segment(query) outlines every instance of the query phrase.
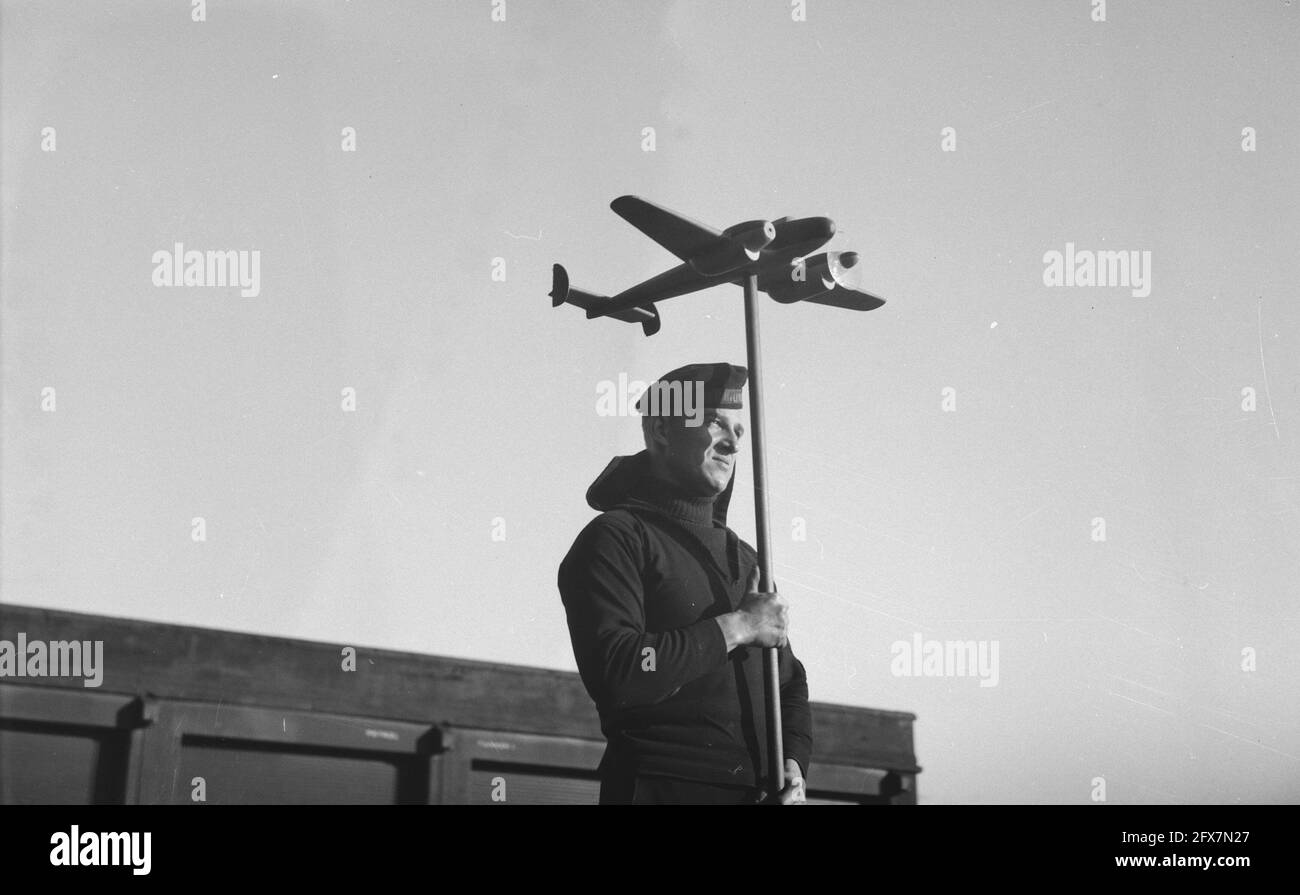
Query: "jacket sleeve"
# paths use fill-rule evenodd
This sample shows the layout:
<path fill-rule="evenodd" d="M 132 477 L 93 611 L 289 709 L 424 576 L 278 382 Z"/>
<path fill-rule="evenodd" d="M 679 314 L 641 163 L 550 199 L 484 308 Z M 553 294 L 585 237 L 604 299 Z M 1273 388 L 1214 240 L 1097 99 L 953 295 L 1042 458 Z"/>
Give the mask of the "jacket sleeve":
<path fill-rule="evenodd" d="M 661 632 L 647 632 L 641 571 L 644 562 L 640 538 L 625 526 L 599 516 L 584 529 L 559 567 L 558 586 L 565 609 L 576 662 L 587 690 L 601 708 L 624 709 L 659 703 L 689 682 L 727 665 L 726 640 L 716 620 L 710 617 L 678 629 Z"/>
<path fill-rule="evenodd" d="M 783 673 L 781 677 L 781 716 L 783 735 L 783 756 L 797 761 L 806 780 L 812 749 L 812 719 L 809 701 L 807 680 L 804 666 L 794 655 L 792 649 L 788 645 L 781 650 L 780 661 Z"/>

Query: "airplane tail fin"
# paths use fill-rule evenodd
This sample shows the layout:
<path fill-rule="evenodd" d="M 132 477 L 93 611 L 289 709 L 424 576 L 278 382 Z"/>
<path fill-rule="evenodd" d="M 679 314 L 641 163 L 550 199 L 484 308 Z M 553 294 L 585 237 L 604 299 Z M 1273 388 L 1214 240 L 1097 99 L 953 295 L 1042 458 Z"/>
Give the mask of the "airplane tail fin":
<path fill-rule="evenodd" d="M 553 264 L 553 288 L 550 295 L 554 307 L 568 303 L 586 310 L 588 318 L 599 316 L 609 316 L 625 322 L 640 323 L 646 336 L 651 336 L 658 332 L 661 324 L 657 309 L 651 304 L 629 308 L 609 315 L 602 315 L 599 310 L 602 303 L 609 301 L 608 297 L 587 292 L 570 287 L 568 274 L 560 264 Z"/>
<path fill-rule="evenodd" d="M 563 266 L 557 263 L 553 265 L 553 289 L 549 294 L 552 299 L 552 306 L 557 307 L 565 302 L 569 292 L 569 282 L 567 273 Z"/>

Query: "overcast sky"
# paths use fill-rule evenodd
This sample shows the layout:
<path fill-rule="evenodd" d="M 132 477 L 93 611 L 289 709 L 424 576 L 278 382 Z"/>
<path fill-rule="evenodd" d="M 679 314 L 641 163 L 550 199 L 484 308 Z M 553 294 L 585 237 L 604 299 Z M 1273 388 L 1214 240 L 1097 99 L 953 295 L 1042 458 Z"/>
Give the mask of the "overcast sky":
<path fill-rule="evenodd" d="M 689 361 L 745 361 L 740 289 L 730 286 L 663 303 L 660 334 L 549 305 L 551 263 L 564 262 L 576 287 L 611 295 L 676 262 L 608 209 L 615 196 L 637 194 L 719 228 L 750 218 L 827 214 L 840 228 L 829 248 L 860 252 L 865 286 L 889 301 L 868 315 L 813 305 L 762 304 L 775 564 L 815 700 L 915 712 L 922 802 L 1092 802 L 1102 777 L 1107 802 L 1300 801 L 1300 488 L 1299 309 L 1300 2 L 1112 2 L 1099 23 L 1092 2 L 810 2 L 800 22 L 787 2 L 507 2 L 505 21 L 492 22 L 492 2 L 212 2 L 196 23 L 187 2 L 2 4 L 3 373 L 2 600 L 157 621 L 573 670 L 555 568 L 588 518 L 583 491 L 611 457 L 641 449 L 638 420 L 596 413 L 600 383 L 649 379 Z M 189 249 L 258 252 L 260 287 L 156 286 L 154 252 Z M 896 645 L 914 640 L 997 645 L 997 677 L 898 675 Z M 1045 285 L 1046 255 L 1068 249 L 1149 257 L 1149 285 Z M 750 468 L 741 463 L 731 520 L 753 542 Z"/>

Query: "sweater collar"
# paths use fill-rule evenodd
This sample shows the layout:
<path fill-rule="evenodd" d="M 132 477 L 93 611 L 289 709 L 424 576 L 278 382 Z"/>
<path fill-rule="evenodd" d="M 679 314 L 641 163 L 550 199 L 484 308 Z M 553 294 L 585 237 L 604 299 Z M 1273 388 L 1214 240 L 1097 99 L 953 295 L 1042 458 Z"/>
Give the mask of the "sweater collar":
<path fill-rule="evenodd" d="M 638 479 L 628 493 L 629 501 L 648 505 L 677 520 L 709 528 L 713 526 L 716 496 L 698 497 L 684 493 L 671 483 L 647 473 Z"/>
<path fill-rule="evenodd" d="M 653 479 L 647 483 L 643 481 L 650 475 L 650 460 L 648 451 L 643 450 L 634 455 L 618 456 L 612 458 L 598 477 L 592 482 L 586 493 L 587 502 L 592 508 L 602 512 L 622 506 L 632 505 L 656 510 L 676 518 L 684 518 L 679 513 L 698 520 L 699 507 L 707 505 L 710 514 L 700 524 L 726 527 L 728 509 L 735 482 L 734 474 L 722 493 L 713 498 L 698 498 L 675 493 L 669 484 Z M 684 506 L 681 499 L 687 502 Z"/>

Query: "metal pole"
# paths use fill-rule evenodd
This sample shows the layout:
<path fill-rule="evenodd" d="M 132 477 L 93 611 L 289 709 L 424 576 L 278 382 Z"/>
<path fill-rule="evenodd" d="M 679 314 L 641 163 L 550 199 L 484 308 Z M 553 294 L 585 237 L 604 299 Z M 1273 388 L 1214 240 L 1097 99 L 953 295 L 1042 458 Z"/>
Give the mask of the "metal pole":
<path fill-rule="evenodd" d="M 750 273 L 744 279 L 744 299 L 753 467 L 754 498 L 756 521 L 756 545 L 759 573 L 759 592 L 773 591 L 773 582 L 766 484 L 767 474 L 764 434 L 764 414 L 762 398 L 757 290 L 757 275 Z M 779 673 L 779 656 L 777 648 L 764 648 L 763 653 L 769 766 L 768 779 L 771 787 L 770 796 L 777 798 L 785 787 Z"/>

